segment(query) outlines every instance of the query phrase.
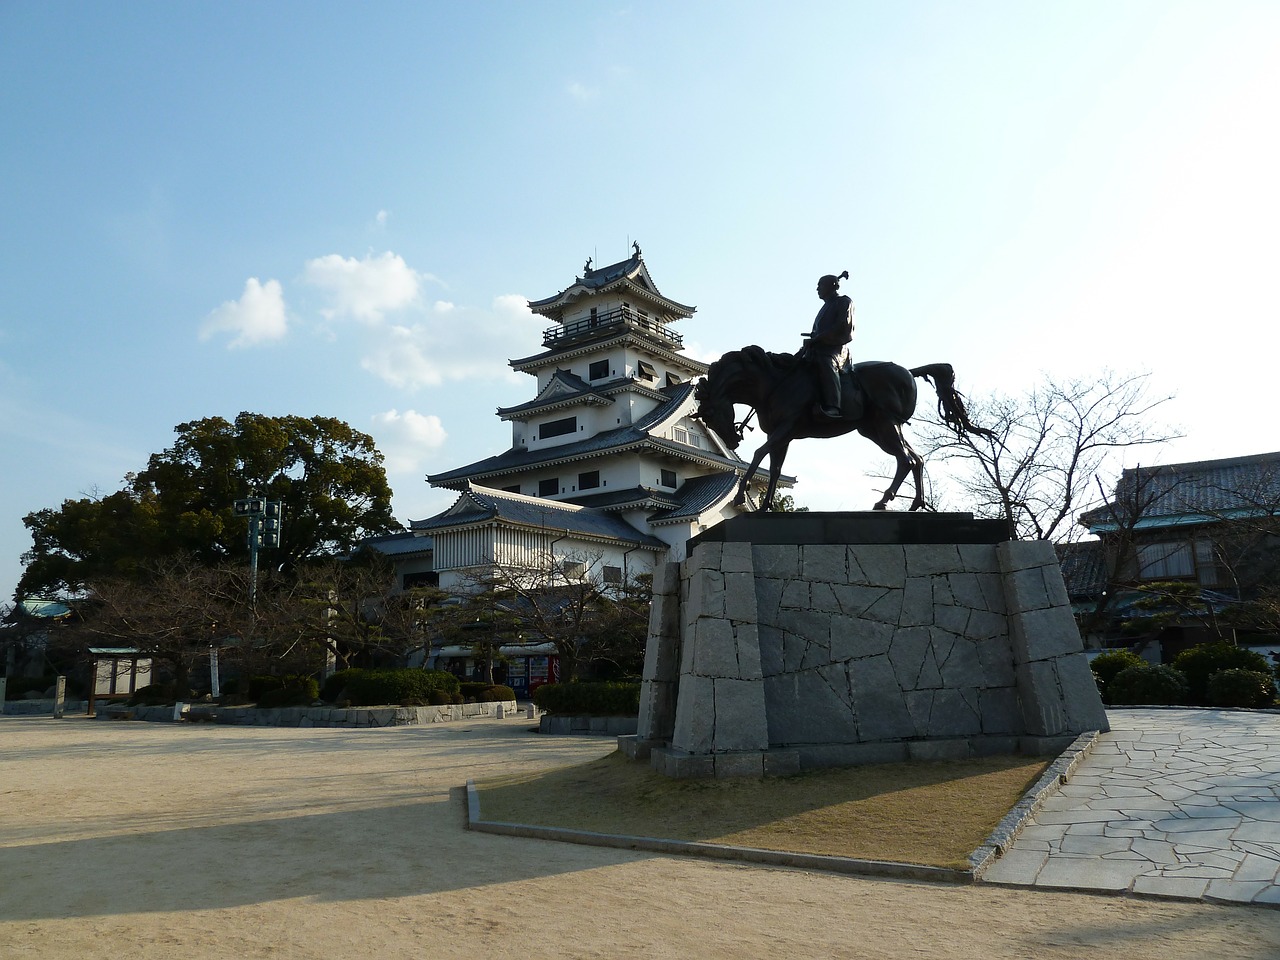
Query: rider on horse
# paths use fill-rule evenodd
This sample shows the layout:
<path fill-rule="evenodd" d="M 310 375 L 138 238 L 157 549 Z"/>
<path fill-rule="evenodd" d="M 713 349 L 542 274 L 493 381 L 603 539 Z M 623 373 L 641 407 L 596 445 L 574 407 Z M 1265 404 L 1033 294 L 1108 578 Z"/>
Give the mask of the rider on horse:
<path fill-rule="evenodd" d="M 847 344 L 852 340 L 854 307 L 849 297 L 839 293 L 839 280 L 849 278 L 845 270 L 840 276 L 826 275 L 817 281 L 817 294 L 824 302 L 814 321 L 813 327 L 797 357 L 812 363 L 819 388 L 819 402 L 815 405 L 814 414 L 825 418 L 840 419 L 842 415 L 840 370 L 848 363 Z"/>

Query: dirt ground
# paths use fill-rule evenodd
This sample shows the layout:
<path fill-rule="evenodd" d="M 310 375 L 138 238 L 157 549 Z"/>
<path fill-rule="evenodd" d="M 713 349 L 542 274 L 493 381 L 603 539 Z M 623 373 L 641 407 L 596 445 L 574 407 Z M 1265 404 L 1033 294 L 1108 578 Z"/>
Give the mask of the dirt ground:
<path fill-rule="evenodd" d="M 471 958 L 495 954 L 533 957 L 1076 958 L 1259 958 L 1280 957 L 1280 911 L 1075 894 L 881 881 L 467 833 L 461 787 L 466 779 L 589 761 L 613 748 L 607 739 L 537 737 L 520 721 L 488 721 L 380 730 L 242 728 L 31 718 L 0 718 L 0 955 L 9 960 L 120 955 L 136 960 L 155 958 Z"/>

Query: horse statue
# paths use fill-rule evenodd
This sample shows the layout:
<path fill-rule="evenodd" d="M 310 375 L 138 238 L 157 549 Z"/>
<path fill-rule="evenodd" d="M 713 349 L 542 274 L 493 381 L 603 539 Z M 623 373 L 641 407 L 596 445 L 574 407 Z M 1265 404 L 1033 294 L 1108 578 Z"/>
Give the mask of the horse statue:
<path fill-rule="evenodd" d="M 766 455 L 770 456 L 769 481 L 759 511 L 770 510 L 789 445 L 796 439 L 836 437 L 856 430 L 895 459 L 897 468 L 892 482 L 872 509 L 885 510 L 910 472 L 917 490 L 909 510 L 924 509 L 924 460 L 908 445 L 901 428 L 914 414 L 917 401 L 916 378 L 924 378 L 935 386 L 941 419 L 959 434 L 991 435 L 989 431 L 971 424 L 961 395 L 955 389 L 952 365 L 940 362 L 910 369 L 888 361 L 863 361 L 846 368 L 843 375 L 843 417 L 831 420 L 814 412 L 818 391 L 810 365 L 793 354 L 771 353 L 755 345 L 727 353 L 710 365 L 707 376 L 698 383 L 694 394 L 699 406 L 693 415 L 713 431 L 733 450 L 740 445 L 750 414 L 740 422 L 734 422 L 734 403 L 752 407 L 767 440 L 756 452 L 739 485 L 734 505 L 744 504 L 748 485 Z"/>

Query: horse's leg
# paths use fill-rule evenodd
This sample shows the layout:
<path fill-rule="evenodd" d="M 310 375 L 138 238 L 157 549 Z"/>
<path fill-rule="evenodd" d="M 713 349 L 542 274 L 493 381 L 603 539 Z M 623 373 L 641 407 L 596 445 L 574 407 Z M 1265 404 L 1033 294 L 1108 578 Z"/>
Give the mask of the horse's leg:
<path fill-rule="evenodd" d="M 899 426 L 896 431 L 898 435 L 902 448 L 908 459 L 916 493 L 909 510 L 914 511 L 925 509 L 924 492 L 924 460 L 908 443 Z"/>
<path fill-rule="evenodd" d="M 789 440 L 779 440 L 773 447 L 770 454 L 770 465 L 768 485 L 760 510 L 767 511 L 771 509 L 774 497 L 784 461 L 789 448 Z"/>
<path fill-rule="evenodd" d="M 736 496 L 732 503 L 735 507 L 745 503 L 747 489 L 750 481 L 754 476 L 764 457 L 771 449 L 771 441 L 767 440 L 760 446 L 754 455 L 752 461 L 741 479 Z"/>
<path fill-rule="evenodd" d="M 922 461 L 907 445 L 897 424 L 879 419 L 872 423 L 859 427 L 858 431 L 871 440 L 885 452 L 895 459 L 896 469 L 893 479 L 880 500 L 873 506 L 873 510 L 882 511 L 886 509 L 889 502 L 894 499 L 902 483 L 909 472 L 915 474 L 919 469 L 919 479 L 917 479 L 917 497 L 911 509 L 917 509 L 917 500 L 922 507 Z"/>

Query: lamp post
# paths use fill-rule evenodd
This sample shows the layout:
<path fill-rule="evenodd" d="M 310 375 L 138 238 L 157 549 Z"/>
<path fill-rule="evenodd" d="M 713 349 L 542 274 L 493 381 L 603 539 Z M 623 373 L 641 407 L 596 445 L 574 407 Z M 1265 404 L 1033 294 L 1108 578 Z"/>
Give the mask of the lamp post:
<path fill-rule="evenodd" d="M 276 548 L 280 547 L 283 506 L 280 501 L 270 501 L 260 497 L 238 499 L 233 506 L 235 516 L 248 518 L 247 544 L 250 552 L 249 598 L 251 619 L 251 634 L 256 628 L 256 591 L 258 575 L 258 551 L 262 548 Z M 212 695 L 216 698 L 220 693 L 217 650 L 216 645 L 210 643 L 210 663 Z"/>
<path fill-rule="evenodd" d="M 249 593 L 251 612 L 256 615 L 256 589 L 258 570 L 258 551 L 262 548 L 276 548 L 280 547 L 283 506 L 280 501 L 269 501 L 262 498 L 246 498 L 235 501 L 234 511 L 237 516 L 247 517 L 249 521 L 247 543 L 250 553 L 250 576 Z"/>

